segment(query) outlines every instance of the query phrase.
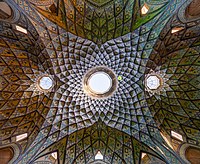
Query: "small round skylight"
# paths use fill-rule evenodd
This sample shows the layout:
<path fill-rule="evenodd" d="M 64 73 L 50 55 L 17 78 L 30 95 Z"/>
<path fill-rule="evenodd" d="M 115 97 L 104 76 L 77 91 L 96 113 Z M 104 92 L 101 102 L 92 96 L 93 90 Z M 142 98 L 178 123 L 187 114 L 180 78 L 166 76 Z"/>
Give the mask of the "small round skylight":
<path fill-rule="evenodd" d="M 51 78 L 47 76 L 42 76 L 44 77 L 40 78 L 39 83 L 39 87 L 44 90 L 48 90 L 49 89 L 53 86 L 53 82 Z"/>
<path fill-rule="evenodd" d="M 148 88 L 152 90 L 155 89 L 159 88 L 161 84 L 160 79 L 158 76 L 154 75 L 150 75 L 146 80 L 146 84 Z"/>
<path fill-rule="evenodd" d="M 112 85 L 112 81 L 110 77 L 107 73 L 103 72 L 97 72 L 93 74 L 92 74 L 88 80 L 88 85 L 92 92 L 96 93 L 97 94 L 103 94 L 109 91 Z"/>

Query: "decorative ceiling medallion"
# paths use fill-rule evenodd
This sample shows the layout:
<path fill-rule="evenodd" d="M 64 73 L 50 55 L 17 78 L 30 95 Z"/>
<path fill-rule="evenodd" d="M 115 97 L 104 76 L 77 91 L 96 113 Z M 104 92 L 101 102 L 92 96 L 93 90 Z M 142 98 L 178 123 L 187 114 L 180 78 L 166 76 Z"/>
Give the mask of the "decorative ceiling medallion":
<path fill-rule="evenodd" d="M 106 98 L 112 95 L 116 89 L 117 87 L 117 79 L 115 75 L 112 70 L 104 66 L 98 66 L 100 67 L 95 67 L 89 70 L 85 75 L 83 79 L 83 89 L 86 94 L 93 98 Z"/>
<path fill-rule="evenodd" d="M 169 148 L 160 135 L 160 130 L 166 131 L 167 135 L 172 130 L 179 132 L 190 143 L 198 145 L 199 98 L 199 41 L 198 22 L 183 24 L 176 15 L 184 1 L 172 1 L 160 8 L 164 0 L 150 0 L 145 1 L 150 7 L 149 12 L 141 18 L 140 11 L 142 1 L 115 1 L 107 7 L 100 10 L 92 8 L 83 1 L 57 1 L 56 5 L 51 8 L 47 6 L 38 7 L 31 5 L 28 0 L 14 1 L 16 8 L 20 8 L 20 19 L 16 24 L 28 30 L 27 36 L 12 28 L 12 24 L 2 23 L 1 40 L 0 77 L 2 88 L 0 105 L 1 111 L 1 143 L 6 144 L 13 141 L 13 136 L 28 132 L 28 138 L 19 142 L 20 148 L 20 156 L 14 163 L 18 164 L 48 162 L 46 154 L 52 159 L 52 153 L 57 151 L 57 163 L 92 163 L 98 150 L 102 153 L 104 163 L 137 163 L 142 162 L 140 154 L 144 151 L 148 155 L 155 155 L 167 163 L 183 163 L 176 152 Z M 82 87 L 84 74 L 92 68 L 103 65 L 109 67 L 117 76 L 118 80 L 117 89 L 108 99 L 92 99 L 85 93 Z M 37 88 L 38 81 L 45 73 L 53 79 L 55 87 L 47 92 Z M 108 82 L 105 90 L 100 91 L 101 95 L 107 93 L 113 85 L 109 74 L 101 70 L 88 77 L 88 82 L 98 75 L 104 75 Z M 173 35 L 170 33 L 171 27 L 177 27 L 182 24 L 186 29 Z M 147 80 L 156 82 L 151 86 L 145 87 L 144 78 L 151 75 Z M 158 4 L 154 6 L 146 2 L 151 1 Z M 154 70 L 159 65 L 160 69 Z M 165 83 L 171 85 L 165 87 Z M 161 100 L 155 100 L 160 96 Z M 55 10 L 57 15 L 52 14 Z M 93 93 L 96 88 L 92 88 Z"/>
<path fill-rule="evenodd" d="M 53 86 L 53 80 L 47 75 L 43 76 L 38 80 L 38 85 L 40 89 L 44 90 L 48 90 L 52 88 Z"/>
<path fill-rule="evenodd" d="M 163 81 L 162 78 L 157 75 L 149 75 L 146 79 L 146 85 L 150 90 L 154 90 L 157 89 L 162 86 Z"/>
<path fill-rule="evenodd" d="M 158 71 L 149 70 L 151 71 L 149 73 L 145 75 L 145 79 L 144 81 L 145 85 L 145 89 L 149 94 L 150 97 L 154 95 L 158 99 L 160 99 L 160 95 L 165 95 L 167 90 L 168 91 L 172 89 L 170 87 L 167 83 L 167 82 L 171 76 L 171 74 L 167 74 L 166 75 L 165 70 L 159 71 L 159 69 L 157 69 Z"/>

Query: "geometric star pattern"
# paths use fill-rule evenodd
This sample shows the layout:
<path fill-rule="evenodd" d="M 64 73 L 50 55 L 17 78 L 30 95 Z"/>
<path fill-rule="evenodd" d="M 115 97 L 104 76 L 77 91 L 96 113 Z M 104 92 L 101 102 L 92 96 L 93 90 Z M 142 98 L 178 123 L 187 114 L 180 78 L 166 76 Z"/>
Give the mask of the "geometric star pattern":
<path fill-rule="evenodd" d="M 199 42 L 199 20 L 194 20 L 189 23 L 180 21 L 180 17 L 184 17 L 179 12 L 179 16 L 174 15 L 166 25 L 166 26 L 162 31 L 154 47 L 154 53 L 151 54 L 149 58 L 150 59 L 147 64 L 147 68 L 154 68 L 160 66 L 162 70 L 166 69 L 166 74 L 171 75 L 170 79 L 168 83 L 171 89 L 164 94 L 162 94 L 161 100 L 157 100 L 154 96 L 148 98 L 147 101 L 149 106 L 151 106 L 151 111 L 157 123 L 161 125 L 159 126 L 164 130 L 170 135 L 170 131 L 172 128 L 184 136 L 186 136 L 187 141 L 190 143 L 194 143 L 196 144 L 200 142 L 200 134 L 199 127 L 200 123 L 199 121 L 200 117 L 199 113 L 200 101 L 200 96 L 199 92 L 200 86 L 200 79 L 199 75 L 200 71 L 199 67 L 200 59 L 199 53 L 200 49 Z M 188 27 L 183 30 L 177 33 L 173 34 L 169 31 L 169 26 L 174 27 Z"/>
<path fill-rule="evenodd" d="M 132 0 L 107 0 L 103 1 L 95 0 L 86 0 L 66 1 L 62 0 L 58 4 L 56 0 L 54 1 L 47 0 L 42 2 L 37 0 L 30 0 L 30 5 L 32 4 L 33 8 L 36 8 L 39 12 L 50 20 L 69 32 L 78 36 L 91 40 L 97 44 L 101 44 L 107 41 L 117 37 L 122 36 L 134 30 L 138 27 L 143 23 L 147 22 L 165 9 L 170 5 L 169 0 L 165 0 L 153 1 L 149 0 L 145 3 L 152 6 L 151 7 L 148 15 L 140 16 L 140 10 L 143 4 L 143 2 L 136 1 Z"/>
<path fill-rule="evenodd" d="M 17 5 L 15 11 L 21 13 L 15 23 L 27 29 L 28 33 L 24 34 L 14 29 L 11 23 L 4 21 L 0 21 L 0 45 L 1 49 L 0 62 L 0 130 L 0 140 L 2 144 L 13 143 L 15 136 L 24 133 L 28 133 L 27 139 L 19 142 L 22 152 L 15 163 L 26 163 L 35 162 L 52 152 L 58 152 L 59 163 L 89 163 L 94 161 L 95 154 L 100 150 L 104 157 L 104 162 L 111 163 L 139 163 L 142 151 L 152 155 L 151 159 L 156 158 L 165 162 L 174 163 L 183 163 L 180 158 L 165 142 L 159 132 L 163 131 L 168 134 L 173 130 L 183 135 L 188 143 L 199 144 L 199 124 L 199 108 L 200 104 L 199 89 L 199 60 L 199 20 L 195 19 L 190 23 L 178 20 L 181 16 L 177 9 L 184 8 L 184 1 L 160 1 L 159 5 L 148 0 L 147 4 L 153 4 L 149 14 L 142 16 L 139 10 L 143 3 L 138 1 L 98 1 L 92 0 L 72 2 L 58 1 L 15 0 L 15 2 L 7 2 L 11 5 Z M 112 70 L 120 79 L 116 90 L 113 95 L 105 99 L 93 99 L 83 91 L 83 78 L 87 71 L 98 66 L 105 66 Z M 159 93 L 151 94 L 145 88 L 145 78 L 151 71 L 164 72 L 166 86 Z M 54 83 L 53 87 L 48 91 L 39 91 L 35 85 L 40 77 L 46 74 L 50 76 Z M 169 27 L 178 26 L 185 27 L 182 31 L 172 34 Z M 81 25 L 91 25 L 90 29 Z M 115 22 L 113 28 L 110 29 L 113 21 Z M 129 15 L 126 21 L 126 11 Z M 81 8 L 85 13 L 80 14 Z M 111 19 L 107 14 L 111 12 Z"/>
<path fill-rule="evenodd" d="M 141 152 L 148 152 L 152 154 L 156 157 L 163 159 L 159 156 L 153 151 L 146 146 L 140 143 L 131 136 L 116 129 L 108 127 L 107 125 L 101 122 L 98 122 L 86 129 L 82 129 L 79 131 L 73 133 L 67 137 L 64 138 L 52 145 L 47 149 L 42 152 L 36 159 L 33 159 L 30 161 L 42 161 L 37 159 L 43 156 L 49 152 L 53 152 L 55 151 L 59 152 L 59 159 L 62 159 L 61 162 L 65 161 L 65 163 L 91 163 L 95 161 L 95 156 L 98 151 L 100 151 L 104 157 L 104 162 L 109 163 L 130 163 L 134 162 L 138 163 L 140 159 Z"/>
<path fill-rule="evenodd" d="M 0 126 L 1 132 L 0 134 L 1 142 L 5 144 L 10 142 L 14 139 L 11 137 L 24 133 L 28 133 L 29 143 L 35 138 L 50 108 L 51 100 L 53 93 L 45 93 L 39 94 L 34 90 L 29 90 L 30 86 L 35 83 L 35 77 L 45 72 L 43 68 L 38 65 L 38 61 L 37 57 L 39 52 L 43 45 L 35 29 L 28 19 L 22 13 L 18 21 L 18 25 L 25 27 L 28 31 L 28 36 L 16 30 L 14 30 L 12 24 L 2 21 L 0 23 L 0 30 L 1 28 L 0 37 L 1 54 L 0 57 Z"/>

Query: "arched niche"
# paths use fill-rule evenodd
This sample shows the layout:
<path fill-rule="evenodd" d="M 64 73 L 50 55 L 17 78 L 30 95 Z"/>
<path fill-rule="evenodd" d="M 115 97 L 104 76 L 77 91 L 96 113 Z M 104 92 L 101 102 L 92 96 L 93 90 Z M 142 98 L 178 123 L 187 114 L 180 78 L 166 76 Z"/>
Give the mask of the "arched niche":
<path fill-rule="evenodd" d="M 11 143 L 13 144 L 8 144 L 0 146 L 0 164 L 13 164 L 19 156 L 20 152 L 20 150 L 17 144 Z"/>
<path fill-rule="evenodd" d="M 182 144 L 179 149 L 179 153 L 181 157 L 185 162 L 187 164 L 199 164 L 197 163 L 195 163 L 195 162 L 197 159 L 199 163 L 200 160 L 200 147 L 198 146 L 186 143 L 184 144 Z M 193 161 L 194 160 L 194 163 Z"/>
<path fill-rule="evenodd" d="M 9 23 L 13 23 L 11 24 L 18 22 L 18 21 L 20 18 L 21 13 L 20 12 L 16 6 L 15 7 L 15 2 L 13 1 L 0 0 L 0 21 Z"/>
<path fill-rule="evenodd" d="M 200 148 L 196 148 L 196 147 L 189 146 L 186 150 L 185 152 L 185 156 L 187 160 L 193 164 L 199 164 L 200 162 Z"/>
<path fill-rule="evenodd" d="M 0 12 L 0 19 L 9 19 L 11 16 L 12 18 L 13 12 L 11 8 L 6 2 L 1 2 L 0 0 L 0 7 L 1 5 Z"/>
<path fill-rule="evenodd" d="M 178 11 L 178 17 L 182 23 L 187 23 L 196 21 L 200 19 L 200 1 L 198 0 L 188 0 L 184 2 L 180 7 Z"/>
<path fill-rule="evenodd" d="M 180 20 L 180 21 L 184 23 L 191 22 L 195 21 L 200 19 L 200 1 L 198 0 L 188 0 L 184 2 L 181 6 L 178 11 L 178 17 Z"/>
<path fill-rule="evenodd" d="M 0 163 L 3 164 L 8 164 L 14 156 L 14 149 L 13 151 L 12 147 L 9 146 L 9 147 L 0 148 Z"/>
<path fill-rule="evenodd" d="M 199 17 L 200 15 L 200 1 L 198 0 L 194 0 L 187 6 L 186 10 L 185 15 L 186 13 L 186 17 L 190 18 L 191 17 Z"/>

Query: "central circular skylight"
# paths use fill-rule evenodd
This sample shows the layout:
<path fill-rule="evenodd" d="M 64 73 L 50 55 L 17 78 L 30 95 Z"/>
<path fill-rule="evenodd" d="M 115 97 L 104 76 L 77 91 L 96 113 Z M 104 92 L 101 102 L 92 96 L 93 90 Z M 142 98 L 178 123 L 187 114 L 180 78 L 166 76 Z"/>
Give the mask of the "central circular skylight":
<path fill-rule="evenodd" d="M 103 94 L 109 91 L 112 85 L 112 81 L 110 77 L 107 73 L 103 72 L 97 72 L 93 74 L 92 74 L 88 80 L 88 85 L 91 90 L 95 93 L 99 94 Z"/>
<path fill-rule="evenodd" d="M 102 66 L 98 66 L 100 67 L 95 67 L 89 70 L 84 77 L 83 82 L 83 88 L 85 92 L 86 93 L 91 97 L 100 98 L 104 98 L 109 96 L 115 91 L 117 86 L 117 82 L 116 77 L 112 70 L 109 69 L 109 68 Z"/>

